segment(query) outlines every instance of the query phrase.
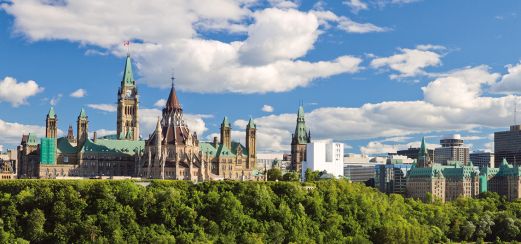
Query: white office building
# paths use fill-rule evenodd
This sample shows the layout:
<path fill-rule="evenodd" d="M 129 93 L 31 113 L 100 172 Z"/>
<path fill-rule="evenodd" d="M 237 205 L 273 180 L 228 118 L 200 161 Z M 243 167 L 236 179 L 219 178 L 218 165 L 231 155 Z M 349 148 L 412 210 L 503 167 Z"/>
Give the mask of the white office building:
<path fill-rule="evenodd" d="M 303 162 L 302 169 L 302 179 L 306 178 L 305 177 L 305 172 L 308 168 L 314 171 L 325 171 L 330 174 L 337 178 L 344 175 L 344 165 L 343 161 L 344 151 L 344 143 L 339 143 L 323 141 L 313 141 L 315 142 L 308 143 L 306 147 L 306 161 Z"/>
<path fill-rule="evenodd" d="M 469 147 L 465 145 L 463 140 L 459 134 L 454 135 L 446 136 L 440 140 L 441 148 L 435 148 L 434 153 L 434 162 L 443 165 L 447 165 L 449 161 L 457 161 L 462 162 L 465 166 L 470 162 L 469 153 Z"/>

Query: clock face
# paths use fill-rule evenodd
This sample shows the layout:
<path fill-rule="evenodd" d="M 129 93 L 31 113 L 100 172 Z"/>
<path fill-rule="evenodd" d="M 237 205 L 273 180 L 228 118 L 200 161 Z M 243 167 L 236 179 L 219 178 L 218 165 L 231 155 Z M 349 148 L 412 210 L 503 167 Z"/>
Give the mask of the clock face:
<path fill-rule="evenodd" d="M 126 96 L 129 97 L 132 95 L 132 91 L 131 90 L 127 90 L 126 92 Z"/>

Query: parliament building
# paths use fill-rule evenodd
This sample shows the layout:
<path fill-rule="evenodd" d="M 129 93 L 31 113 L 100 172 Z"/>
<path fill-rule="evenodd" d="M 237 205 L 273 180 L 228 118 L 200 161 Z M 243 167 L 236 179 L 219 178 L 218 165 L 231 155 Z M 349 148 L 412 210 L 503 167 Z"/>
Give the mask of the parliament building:
<path fill-rule="evenodd" d="M 85 110 L 81 109 L 76 122 L 76 136 L 72 126 L 69 126 L 67 136 L 58 137 L 58 115 L 52 106 L 45 119 L 46 130 L 44 138 L 38 138 L 33 132 L 22 136 L 21 143 L 18 147 L 18 167 L 17 174 L 18 178 L 65 178 L 69 177 L 96 178 L 135 177 L 161 179 L 173 179 L 199 181 L 227 179 L 240 180 L 259 180 L 262 176 L 255 170 L 256 154 L 256 126 L 251 118 L 246 129 L 246 146 L 231 140 L 231 126 L 226 116 L 221 125 L 221 137 L 219 141 L 216 137 L 212 142 L 200 142 L 196 133 L 192 133 L 183 119 L 183 110 L 180 104 L 173 83 L 167 103 L 153 133 L 145 141 L 140 137 L 139 116 L 139 93 L 133 76 L 131 58 L 127 56 L 120 87 L 117 93 L 117 134 L 97 138 L 95 131 L 93 137 L 89 139 L 89 120 Z"/>

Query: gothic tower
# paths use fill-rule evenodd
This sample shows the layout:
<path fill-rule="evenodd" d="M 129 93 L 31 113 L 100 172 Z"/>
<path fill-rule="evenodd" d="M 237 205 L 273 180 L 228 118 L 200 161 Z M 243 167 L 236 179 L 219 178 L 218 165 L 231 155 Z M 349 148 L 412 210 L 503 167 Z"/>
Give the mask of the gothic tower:
<path fill-rule="evenodd" d="M 305 123 L 304 112 L 303 106 L 301 105 L 298 110 L 297 117 L 297 121 L 296 125 L 295 132 L 292 136 L 291 151 L 291 169 L 300 172 L 302 164 L 302 162 L 306 160 L 306 149 L 307 143 L 310 143 L 311 137 L 310 131 L 307 131 Z"/>
<path fill-rule="evenodd" d="M 421 168 L 426 167 L 432 167 L 432 161 L 430 158 L 428 150 L 425 143 L 425 139 L 423 136 L 422 139 L 420 149 L 418 154 L 417 167 Z"/>
<path fill-rule="evenodd" d="M 255 167 L 256 159 L 256 126 L 251 117 L 246 128 L 246 146 L 248 153 L 248 159 L 246 168 L 250 169 Z"/>
<path fill-rule="evenodd" d="M 81 147 L 84 143 L 88 136 L 88 117 L 86 114 L 85 110 L 82 108 L 77 120 L 77 145 Z"/>
<path fill-rule="evenodd" d="M 127 55 L 123 76 L 120 87 L 118 91 L 117 121 L 117 135 L 119 139 L 128 140 L 139 140 L 138 106 L 139 100 L 138 92 L 135 81 L 133 77 L 131 59 L 129 55 Z"/>
<path fill-rule="evenodd" d="M 74 144 L 76 143 L 76 139 L 75 139 L 72 125 L 69 125 L 67 137 L 67 141 L 68 139 L 69 143 Z"/>
<path fill-rule="evenodd" d="M 221 132 L 220 138 L 221 136 L 221 143 L 229 149 L 231 149 L 231 126 L 229 122 L 227 117 L 225 116 L 221 125 L 220 134 Z"/>
<path fill-rule="evenodd" d="M 47 116 L 46 121 L 46 137 L 49 138 L 57 138 L 57 115 L 55 114 L 54 107 L 51 107 Z"/>

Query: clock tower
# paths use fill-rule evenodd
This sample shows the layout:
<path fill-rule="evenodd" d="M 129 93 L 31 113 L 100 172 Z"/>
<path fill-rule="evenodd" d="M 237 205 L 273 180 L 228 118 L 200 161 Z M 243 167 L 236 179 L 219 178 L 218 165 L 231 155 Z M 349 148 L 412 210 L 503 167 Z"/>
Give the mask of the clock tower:
<path fill-rule="evenodd" d="M 133 77 L 131 60 L 130 55 L 127 55 L 123 76 L 120 87 L 118 91 L 117 123 L 117 133 L 118 139 L 123 140 L 139 140 L 138 106 L 139 100 L 138 91 Z"/>

